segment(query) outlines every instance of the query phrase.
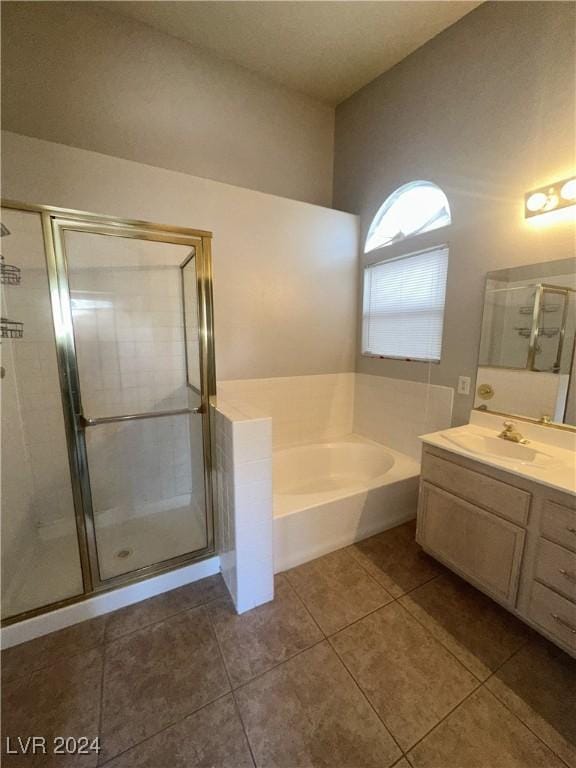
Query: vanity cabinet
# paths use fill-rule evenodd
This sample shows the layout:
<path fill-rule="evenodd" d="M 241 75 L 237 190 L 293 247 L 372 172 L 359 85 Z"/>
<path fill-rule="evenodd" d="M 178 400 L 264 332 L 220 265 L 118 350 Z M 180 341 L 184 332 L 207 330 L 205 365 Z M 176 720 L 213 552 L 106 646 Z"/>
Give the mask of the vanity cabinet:
<path fill-rule="evenodd" d="M 423 452 L 417 531 L 417 540 L 424 550 L 484 592 L 572 655 L 576 655 L 576 513 L 574 497 L 541 484 L 486 465 L 481 462 L 425 444 Z"/>
<path fill-rule="evenodd" d="M 445 563 L 507 606 L 513 606 L 516 600 L 525 535 L 523 529 L 474 504 L 468 502 L 427 482 L 423 482 L 421 488 L 421 518 L 419 522 L 419 536 L 429 550 Z"/>

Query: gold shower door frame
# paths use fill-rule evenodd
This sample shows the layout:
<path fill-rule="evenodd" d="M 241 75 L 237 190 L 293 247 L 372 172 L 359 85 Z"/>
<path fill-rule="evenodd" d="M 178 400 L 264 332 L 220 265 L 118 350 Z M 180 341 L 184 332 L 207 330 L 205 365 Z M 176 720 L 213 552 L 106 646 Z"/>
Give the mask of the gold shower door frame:
<path fill-rule="evenodd" d="M 5 626 L 80 601 L 94 594 L 132 583 L 212 556 L 215 552 L 215 518 L 213 506 L 213 446 L 211 438 L 210 401 L 216 393 L 213 314 L 211 250 L 212 232 L 99 215 L 76 210 L 2 200 L 1 207 L 41 214 L 47 271 L 55 336 L 59 376 L 83 582 L 83 593 L 9 618 L 1 623 Z M 64 238 L 69 231 L 186 245 L 194 249 L 198 304 L 198 327 L 200 370 L 200 404 L 198 415 L 202 420 L 204 477 L 207 533 L 207 547 L 106 579 L 100 578 L 85 437 L 86 421 L 83 416 L 75 345 Z M 187 264 L 191 257 L 187 256 L 180 268 Z"/>

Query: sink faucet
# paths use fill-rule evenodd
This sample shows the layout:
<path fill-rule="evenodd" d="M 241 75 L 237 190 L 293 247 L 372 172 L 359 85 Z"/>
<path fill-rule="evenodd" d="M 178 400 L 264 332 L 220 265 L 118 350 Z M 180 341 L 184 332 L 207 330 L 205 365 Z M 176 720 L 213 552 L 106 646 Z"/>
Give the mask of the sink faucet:
<path fill-rule="evenodd" d="M 516 428 L 514 423 L 510 421 L 504 421 L 503 424 L 504 428 L 498 436 L 503 439 L 513 442 L 521 444 L 527 444 L 529 441 L 525 438 L 522 435 Z"/>

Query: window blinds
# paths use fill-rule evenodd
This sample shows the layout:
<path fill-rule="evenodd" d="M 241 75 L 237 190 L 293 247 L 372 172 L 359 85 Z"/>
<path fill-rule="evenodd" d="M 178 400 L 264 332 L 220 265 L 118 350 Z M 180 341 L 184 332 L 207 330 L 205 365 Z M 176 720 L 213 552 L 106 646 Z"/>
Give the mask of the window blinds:
<path fill-rule="evenodd" d="M 441 246 L 436 248 L 371 265 L 364 269 L 363 350 L 365 354 L 396 358 L 432 361 L 439 361 L 441 356 L 443 321 L 448 263 L 448 246 Z"/>

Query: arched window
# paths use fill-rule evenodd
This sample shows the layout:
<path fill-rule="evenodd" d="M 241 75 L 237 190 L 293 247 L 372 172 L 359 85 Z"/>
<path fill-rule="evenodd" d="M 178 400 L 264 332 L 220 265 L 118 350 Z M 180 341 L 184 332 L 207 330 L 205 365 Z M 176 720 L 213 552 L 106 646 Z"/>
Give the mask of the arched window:
<path fill-rule="evenodd" d="M 441 356 L 449 250 L 441 235 L 436 238 L 426 238 L 419 251 L 412 237 L 451 225 L 450 207 L 446 195 L 437 185 L 428 181 L 414 181 L 402 186 L 388 197 L 375 216 L 368 233 L 365 246 L 365 254 L 396 244 L 407 242 L 386 252 L 380 251 L 376 257 L 367 255 L 364 270 L 362 353 L 369 356 L 410 360 L 440 362 Z"/>
<path fill-rule="evenodd" d="M 373 250 L 402 240 L 409 237 L 446 226 L 451 223 L 450 207 L 446 195 L 434 182 L 418 180 L 405 184 L 390 195 L 379 209 L 371 224 L 367 237 L 364 252 L 367 253 Z"/>

